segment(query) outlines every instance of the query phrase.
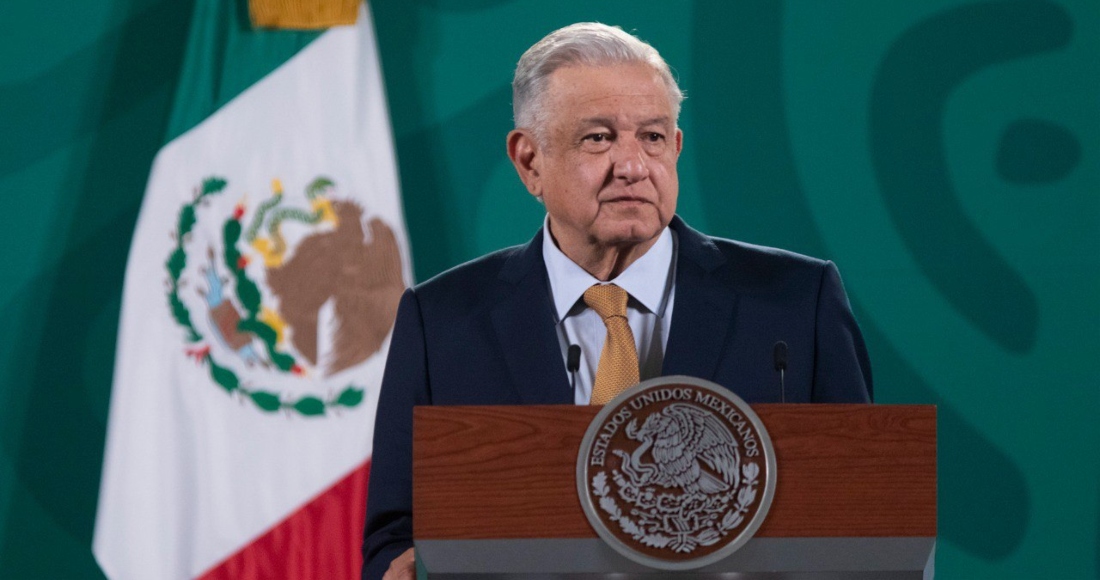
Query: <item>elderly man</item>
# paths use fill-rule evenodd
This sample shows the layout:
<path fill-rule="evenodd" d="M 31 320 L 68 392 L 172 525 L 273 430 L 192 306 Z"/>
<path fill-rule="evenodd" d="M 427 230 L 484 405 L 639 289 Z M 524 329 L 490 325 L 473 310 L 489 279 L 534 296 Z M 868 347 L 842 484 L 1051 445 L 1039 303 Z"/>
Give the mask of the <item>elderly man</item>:
<path fill-rule="evenodd" d="M 515 129 L 507 136 L 507 152 L 525 186 L 548 210 L 544 225 L 529 244 L 500 251 L 456 268 L 407 291 L 400 302 L 377 414 L 364 547 L 364 578 L 412 578 L 411 426 L 413 405 L 498 404 L 602 404 L 633 383 L 656 376 L 680 374 L 705 378 L 727 387 L 749 402 L 870 402 L 871 380 L 867 352 L 833 264 L 779 250 L 703 236 L 674 215 L 678 193 L 677 161 L 684 142 L 677 120 L 683 95 L 657 50 L 618 28 L 585 22 L 557 30 L 534 45 L 520 59 L 513 82 Z M 784 392 L 774 367 L 773 347 L 779 340 L 790 345 Z M 580 346 L 580 361 L 568 361 Z"/>

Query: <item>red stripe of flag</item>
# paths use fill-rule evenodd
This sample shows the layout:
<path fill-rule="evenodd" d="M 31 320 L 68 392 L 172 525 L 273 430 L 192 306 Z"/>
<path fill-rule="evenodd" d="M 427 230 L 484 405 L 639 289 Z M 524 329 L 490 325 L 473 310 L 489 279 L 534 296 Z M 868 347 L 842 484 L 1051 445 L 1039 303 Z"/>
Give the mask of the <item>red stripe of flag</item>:
<path fill-rule="evenodd" d="M 201 576 L 201 580 L 282 579 L 292 580 L 329 579 L 360 579 L 362 561 L 361 550 L 366 508 L 366 494 L 370 465 L 368 461 L 246 546 Z"/>

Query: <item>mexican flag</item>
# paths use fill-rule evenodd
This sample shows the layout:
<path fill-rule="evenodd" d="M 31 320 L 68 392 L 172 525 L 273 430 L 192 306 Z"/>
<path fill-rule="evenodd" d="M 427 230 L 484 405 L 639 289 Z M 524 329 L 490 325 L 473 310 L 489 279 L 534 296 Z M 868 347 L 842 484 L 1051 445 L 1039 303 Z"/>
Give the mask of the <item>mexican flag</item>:
<path fill-rule="evenodd" d="M 233 0 L 198 0 L 172 123 L 180 134 L 160 151 L 152 168 L 128 261 L 102 482 L 94 536 L 94 555 L 109 578 L 358 578 L 375 407 L 399 295 L 411 281 L 411 268 L 377 48 L 369 12 L 361 7 L 356 24 L 313 34 L 248 29 Z M 208 115 L 182 127 L 204 106 Z"/>

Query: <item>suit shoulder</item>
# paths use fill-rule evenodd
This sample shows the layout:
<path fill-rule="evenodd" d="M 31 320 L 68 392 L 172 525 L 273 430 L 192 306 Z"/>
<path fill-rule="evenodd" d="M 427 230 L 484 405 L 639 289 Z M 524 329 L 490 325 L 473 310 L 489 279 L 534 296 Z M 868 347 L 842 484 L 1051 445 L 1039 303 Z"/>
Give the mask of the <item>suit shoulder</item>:
<path fill-rule="evenodd" d="M 466 303 L 484 296 L 489 289 L 495 286 L 506 264 L 521 253 L 525 247 L 521 245 L 502 249 L 453 267 L 417 285 L 413 289 L 422 302 L 443 303 Z"/>
<path fill-rule="evenodd" d="M 738 286 L 745 290 L 757 289 L 770 291 L 785 287 L 810 288 L 817 287 L 829 262 L 821 259 L 778 248 L 759 245 L 733 240 L 710 237 L 709 241 L 721 252 L 730 267 L 728 271 Z"/>
<path fill-rule="evenodd" d="M 711 237 L 710 239 L 729 261 L 738 267 L 779 269 L 786 270 L 799 270 L 806 269 L 818 271 L 826 264 L 825 260 L 778 248 L 760 245 L 734 240 Z"/>

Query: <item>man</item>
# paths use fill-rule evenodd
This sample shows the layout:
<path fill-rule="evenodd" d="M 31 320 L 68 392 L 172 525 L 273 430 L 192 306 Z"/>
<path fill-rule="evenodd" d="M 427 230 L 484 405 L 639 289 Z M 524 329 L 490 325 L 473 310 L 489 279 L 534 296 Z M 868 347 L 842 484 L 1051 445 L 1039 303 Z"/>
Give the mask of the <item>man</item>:
<path fill-rule="evenodd" d="M 620 29 L 597 24 L 576 24 L 551 33 L 523 54 L 513 80 L 515 128 L 507 137 L 507 152 L 528 191 L 546 205 L 545 225 L 528 245 L 503 250 L 458 267 L 407 291 L 401 300 L 379 402 L 368 502 L 364 578 L 414 578 L 411 530 L 411 429 L 413 405 L 603 403 L 629 385 L 654 376 L 684 374 L 716 381 L 750 402 L 870 402 L 871 382 L 867 353 L 833 264 L 783 251 L 703 236 L 674 216 L 678 192 L 677 163 L 684 139 L 676 123 L 683 94 L 656 50 Z M 782 394 L 771 353 L 780 339 L 790 345 L 785 390 Z M 569 345 L 581 346 L 581 365 L 566 372 Z"/>

